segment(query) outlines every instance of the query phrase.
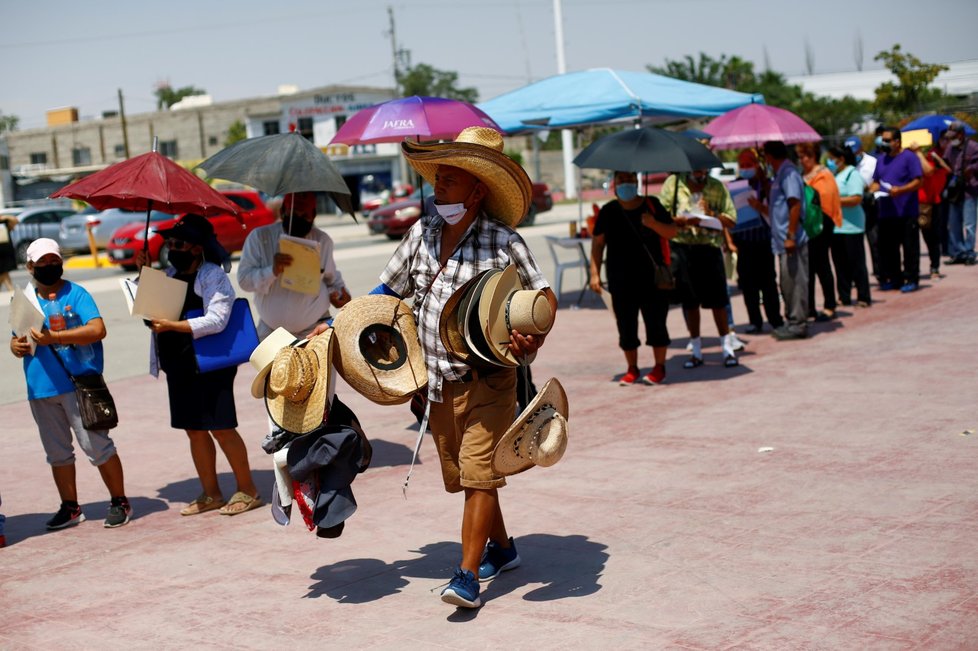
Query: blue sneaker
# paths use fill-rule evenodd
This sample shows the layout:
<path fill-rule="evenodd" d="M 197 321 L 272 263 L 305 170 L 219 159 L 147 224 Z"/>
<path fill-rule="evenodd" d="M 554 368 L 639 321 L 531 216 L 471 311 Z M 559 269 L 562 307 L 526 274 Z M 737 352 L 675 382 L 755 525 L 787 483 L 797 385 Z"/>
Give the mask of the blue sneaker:
<path fill-rule="evenodd" d="M 481 560 L 479 570 L 479 581 L 487 581 L 496 577 L 499 573 L 516 568 L 521 564 L 521 560 L 511 536 L 509 539 L 510 547 L 506 548 L 490 540 L 487 545 Z"/>
<path fill-rule="evenodd" d="M 897 284 L 894 282 L 882 282 L 879 286 L 879 291 L 892 291 L 898 288 Z"/>
<path fill-rule="evenodd" d="M 453 579 L 441 594 L 442 601 L 459 607 L 470 608 L 477 608 L 481 606 L 480 587 L 475 575 L 470 571 L 457 568 L 454 572 Z"/>
<path fill-rule="evenodd" d="M 899 289 L 903 293 L 908 293 L 916 291 L 919 288 L 918 283 L 906 283 Z"/>

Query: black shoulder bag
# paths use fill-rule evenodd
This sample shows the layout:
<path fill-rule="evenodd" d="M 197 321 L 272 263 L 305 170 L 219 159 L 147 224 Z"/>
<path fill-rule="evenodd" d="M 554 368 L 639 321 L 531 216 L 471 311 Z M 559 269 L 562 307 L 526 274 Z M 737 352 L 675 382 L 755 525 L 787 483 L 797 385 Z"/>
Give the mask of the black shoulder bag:
<path fill-rule="evenodd" d="M 625 221 L 633 231 L 646 253 L 653 267 L 654 273 L 654 282 L 656 287 L 661 290 L 674 290 L 676 286 L 675 278 L 669 265 L 659 264 L 652 255 L 638 231 L 625 215 Z M 651 201 L 647 200 L 646 204 L 651 208 L 650 213 L 654 216 L 654 209 L 651 205 Z"/>
<path fill-rule="evenodd" d="M 56 359 L 73 383 L 78 404 L 84 427 L 88 430 L 97 431 L 112 429 L 118 425 L 118 416 L 114 400 L 105 382 L 102 374 L 95 374 L 79 376 L 73 376 L 68 370 L 57 350 L 52 347 L 51 351 Z"/>

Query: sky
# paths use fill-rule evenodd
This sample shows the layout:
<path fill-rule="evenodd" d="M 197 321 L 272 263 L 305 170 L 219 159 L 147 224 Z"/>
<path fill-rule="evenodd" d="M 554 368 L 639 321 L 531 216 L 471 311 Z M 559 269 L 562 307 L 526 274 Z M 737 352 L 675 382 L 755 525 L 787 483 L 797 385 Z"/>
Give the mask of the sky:
<path fill-rule="evenodd" d="M 392 51 L 387 7 L 393 10 L 397 46 L 410 51 L 411 61 L 459 73 L 460 86 L 477 88 L 481 101 L 558 73 L 553 0 L 166 0 L 93 0 L 86 2 L 59 0 L 0 0 L 0 113 L 19 116 L 21 129 L 44 126 L 47 109 L 74 105 L 84 119 L 118 108 L 117 89 L 122 89 L 127 115 L 155 110 L 154 87 L 165 79 L 175 88 L 192 85 L 206 90 L 216 102 L 275 95 L 280 84 L 292 84 L 304 89 L 337 84 L 392 88 Z M 897 43 L 929 64 L 978 59 L 978 1 L 969 0 L 561 0 L 567 71 L 601 67 L 636 70 L 702 52 L 714 56 L 739 55 L 764 68 L 765 52 L 772 68 L 789 76 L 804 73 L 806 44 L 813 55 L 816 74 L 856 70 L 857 44 L 861 43 L 863 70 L 883 67 L 872 58 Z"/>

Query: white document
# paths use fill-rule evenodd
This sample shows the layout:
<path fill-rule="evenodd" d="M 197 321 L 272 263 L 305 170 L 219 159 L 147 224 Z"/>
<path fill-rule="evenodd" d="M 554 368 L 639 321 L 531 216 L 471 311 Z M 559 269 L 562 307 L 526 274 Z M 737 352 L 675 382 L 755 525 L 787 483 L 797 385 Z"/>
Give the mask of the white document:
<path fill-rule="evenodd" d="M 878 199 L 891 196 L 888 192 L 880 190 L 873 193 L 874 198 Z"/>
<path fill-rule="evenodd" d="M 157 318 L 171 320 L 179 320 L 181 315 L 186 296 L 187 282 L 167 276 L 165 272 L 145 266 L 141 268 L 138 286 L 138 292 L 134 296 L 131 314 L 142 318 L 151 319 Z M 123 286 L 124 294 L 128 294 L 130 287 Z"/>
<path fill-rule="evenodd" d="M 600 296 L 605 306 L 609 311 L 613 312 L 612 299 L 611 293 L 608 290 L 603 284 L 602 289 Z"/>
<path fill-rule="evenodd" d="M 31 355 L 35 355 L 36 343 L 30 335 L 30 331 L 32 327 L 40 331 L 44 326 L 45 316 L 36 303 L 32 302 L 22 289 L 15 289 L 12 297 L 9 315 L 9 322 L 11 329 L 17 337 L 26 336 L 30 345 Z"/>
<path fill-rule="evenodd" d="M 736 209 L 740 210 L 751 206 L 750 205 L 749 200 L 756 196 L 754 191 L 750 190 L 737 193 L 732 197 Z"/>
<path fill-rule="evenodd" d="M 722 230 L 723 226 L 719 219 L 700 213 L 693 213 L 690 212 L 679 215 L 688 218 L 696 218 L 700 220 L 700 223 L 696 227 L 716 230 Z"/>
<path fill-rule="evenodd" d="M 280 277 L 281 286 L 286 289 L 305 294 L 314 296 L 319 294 L 322 276 L 319 242 L 287 235 L 281 235 L 279 242 L 279 252 L 292 256 L 292 263 L 284 269 Z"/>
<path fill-rule="evenodd" d="M 118 281 L 123 292 L 129 314 L 132 315 L 134 302 L 138 289 L 138 284 L 130 279 L 123 278 Z"/>

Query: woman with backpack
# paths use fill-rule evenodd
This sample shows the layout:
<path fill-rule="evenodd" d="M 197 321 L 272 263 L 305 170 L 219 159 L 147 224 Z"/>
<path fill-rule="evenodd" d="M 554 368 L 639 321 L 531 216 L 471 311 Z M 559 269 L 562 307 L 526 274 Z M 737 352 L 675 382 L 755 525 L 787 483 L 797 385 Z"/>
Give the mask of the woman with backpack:
<path fill-rule="evenodd" d="M 842 224 L 842 214 L 839 191 L 833 174 L 819 163 L 820 150 L 817 143 L 804 143 L 796 145 L 796 149 L 804 182 L 818 193 L 823 219 L 821 232 L 816 235 L 811 234 L 809 245 L 809 282 L 808 286 L 809 318 L 813 318 L 817 321 L 828 321 L 835 318 L 837 305 L 835 293 L 835 281 L 830 260 L 830 252 L 834 229 Z M 823 295 L 823 309 L 817 313 L 815 307 L 815 280 L 817 276 Z"/>

